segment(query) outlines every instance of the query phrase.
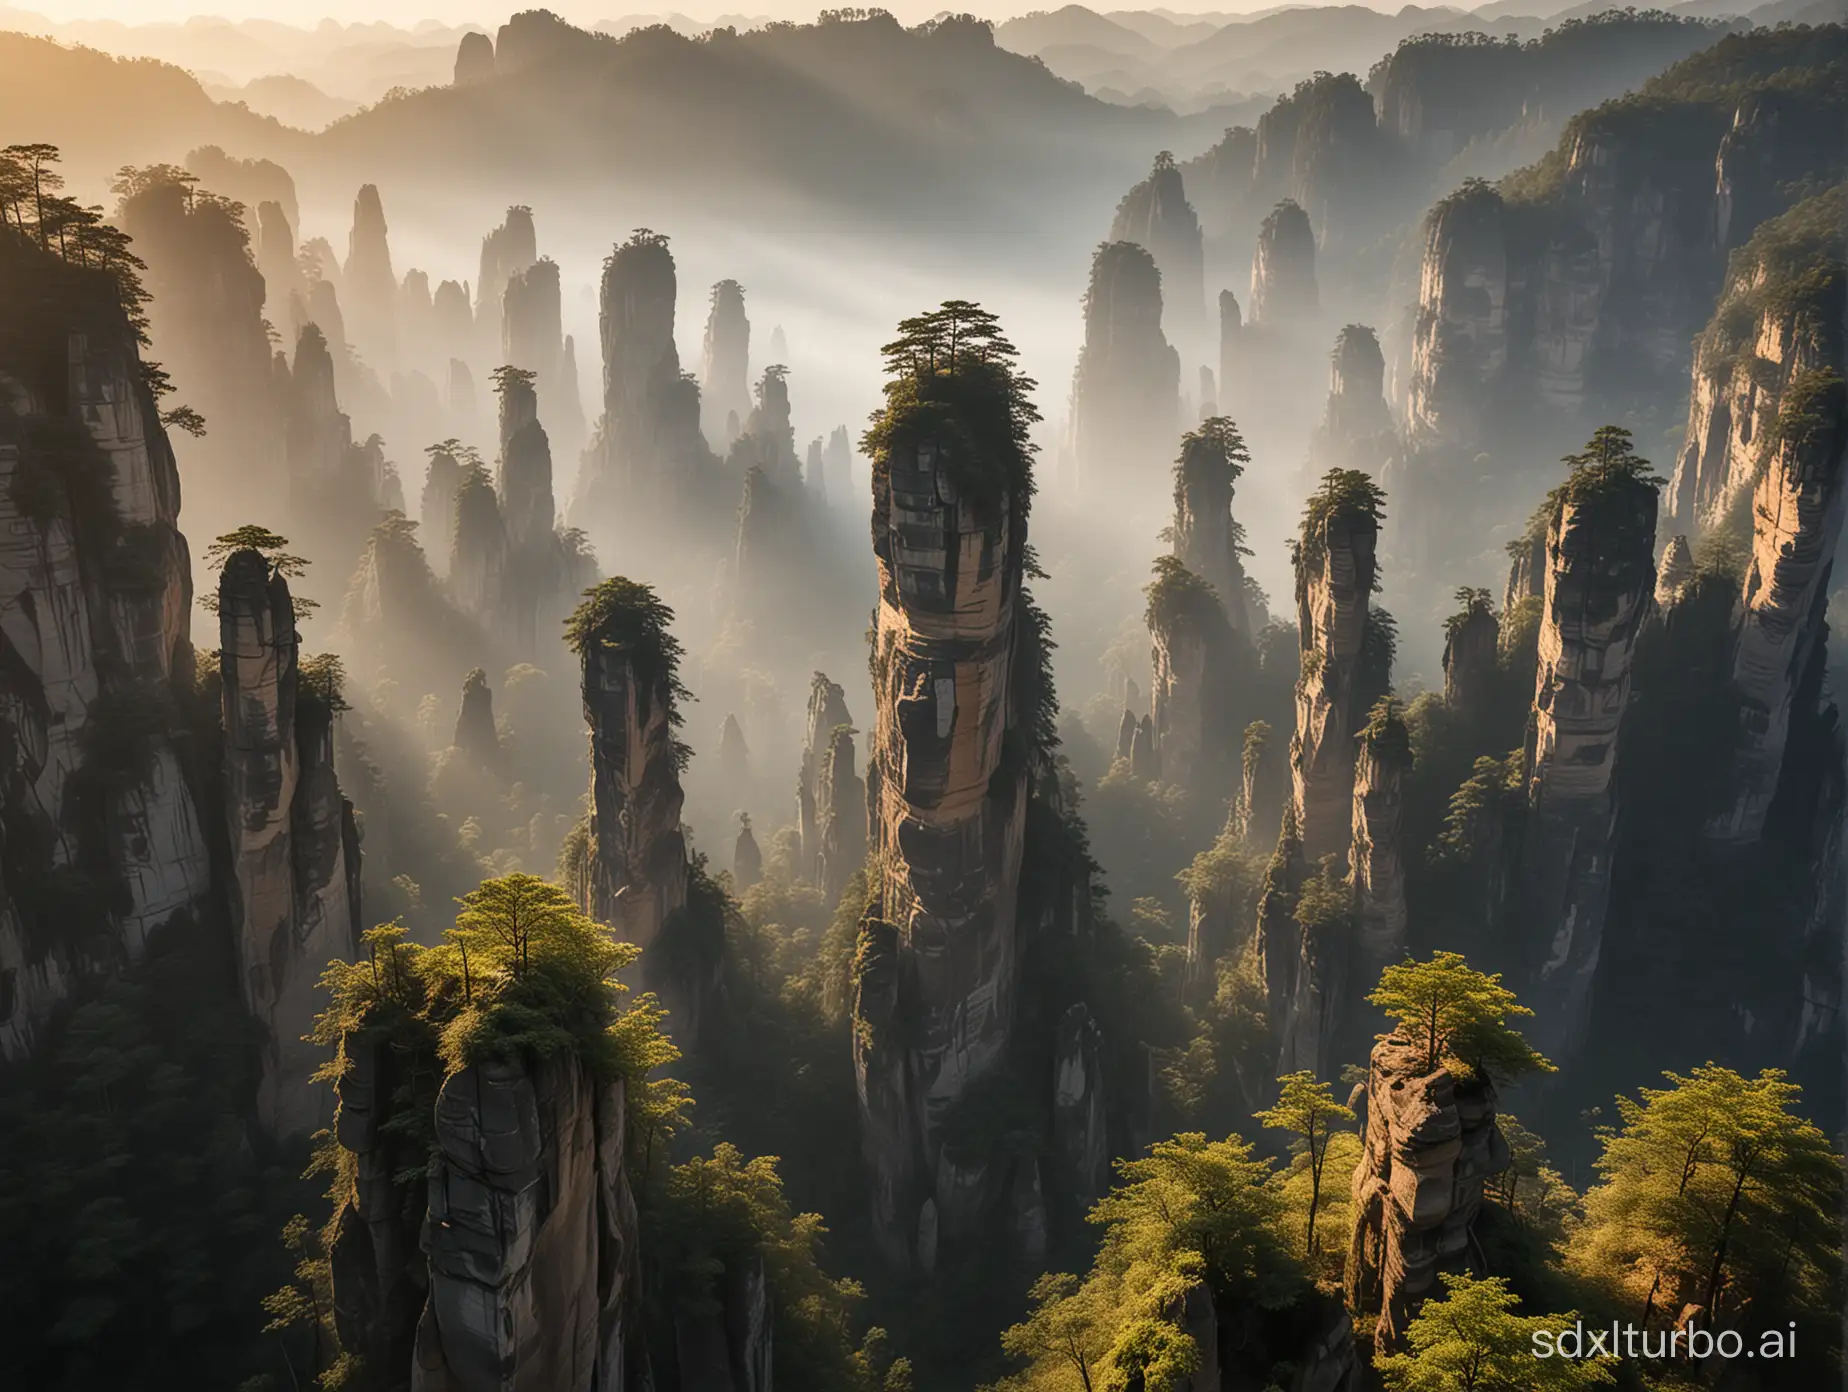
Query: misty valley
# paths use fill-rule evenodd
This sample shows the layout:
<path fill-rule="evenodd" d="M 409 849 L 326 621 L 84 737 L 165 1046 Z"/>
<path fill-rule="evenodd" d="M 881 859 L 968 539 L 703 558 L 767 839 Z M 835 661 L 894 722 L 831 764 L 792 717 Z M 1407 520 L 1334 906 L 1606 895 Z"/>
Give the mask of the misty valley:
<path fill-rule="evenodd" d="M 1621 10 L 1499 0 L 1475 10 L 1312 6 L 1215 15 L 1152 11 L 597 20 L 527 10 L 501 22 L 58 18 L 0 9 L 0 1386 L 29 1392 L 1770 1392 L 1842 1383 L 1848 972 L 1848 662 L 1831 626 L 1848 501 L 1848 18 L 1832 0 Z"/>

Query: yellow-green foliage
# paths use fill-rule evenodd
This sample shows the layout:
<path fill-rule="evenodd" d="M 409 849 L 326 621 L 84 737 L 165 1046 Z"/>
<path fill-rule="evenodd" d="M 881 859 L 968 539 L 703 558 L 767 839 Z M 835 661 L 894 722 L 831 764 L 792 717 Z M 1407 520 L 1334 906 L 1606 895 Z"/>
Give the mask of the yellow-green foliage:
<path fill-rule="evenodd" d="M 1376 1358 L 1375 1366 L 1388 1392 L 1572 1392 L 1614 1384 L 1613 1359 L 1603 1357 L 1580 1359 L 1535 1357 L 1533 1335 L 1571 1327 L 1579 1317 L 1575 1311 L 1527 1317 L 1515 1313 L 1520 1303 L 1503 1278 L 1484 1279 L 1445 1273 L 1443 1298 L 1427 1301 L 1406 1330 L 1407 1351 Z"/>
<path fill-rule="evenodd" d="M 1842 1303 L 1838 1220 L 1842 1198 L 1842 1161 L 1825 1134 L 1797 1111 L 1801 1090 L 1776 1069 L 1749 1078 L 1710 1063 L 1686 1075 L 1665 1074 L 1669 1086 L 1618 1099 L 1619 1125 L 1602 1133 L 1603 1151 L 1596 1165 L 1603 1180 L 1585 1196 L 1583 1219 L 1569 1229 L 1566 1264 L 1628 1318 L 1672 1320 L 1687 1303 L 1706 1307 L 1703 1327 L 1738 1319 L 1781 1325 L 1784 1319 L 1806 1315 L 1832 1319 Z"/>
<path fill-rule="evenodd" d="M 1317 1275 L 1339 1282 L 1341 1237 L 1326 1241 L 1328 1232 L 1340 1233 L 1345 1225 L 1347 1184 L 1360 1153 L 1358 1139 L 1346 1128 L 1356 1121 L 1355 1112 L 1335 1099 L 1330 1085 L 1306 1070 L 1282 1076 L 1277 1104 L 1254 1118 L 1265 1127 L 1290 1134 L 1293 1165 L 1278 1183 L 1288 1205 L 1286 1223 L 1293 1232 L 1301 1227 L 1297 1249 Z M 1333 1261 L 1322 1261 L 1324 1246 L 1329 1248 Z M 1339 1203 L 1340 1212 L 1328 1211 Z"/>
<path fill-rule="evenodd" d="M 1510 1017 L 1532 1015 L 1501 982 L 1500 974 L 1485 974 L 1472 969 L 1459 953 L 1437 952 L 1427 961 L 1407 960 L 1384 969 L 1379 986 L 1367 999 L 1398 1024 L 1398 1033 L 1421 1049 L 1421 1070 L 1428 1073 L 1442 1066 L 1468 1073 L 1486 1072 L 1503 1081 L 1531 1071 L 1553 1071 L 1553 1066 L 1506 1023 Z"/>
<path fill-rule="evenodd" d="M 998 1392 L 1037 1392 L 1081 1386 L 1103 1389 L 1168 1387 L 1197 1364 L 1198 1349 L 1177 1319 L 1188 1288 L 1203 1283 L 1221 1308 L 1282 1309 L 1305 1292 L 1303 1271 L 1290 1252 L 1283 1196 L 1267 1161 L 1253 1156 L 1249 1143 L 1236 1136 L 1209 1142 L 1203 1133 L 1182 1133 L 1152 1146 L 1146 1157 L 1118 1162 L 1119 1183 L 1089 1215 L 1105 1231 L 1100 1250 L 1086 1278 L 1052 1274 L 1036 1283 L 1029 1318 L 1003 1333 L 1003 1350 L 1028 1366 L 999 1385 Z"/>

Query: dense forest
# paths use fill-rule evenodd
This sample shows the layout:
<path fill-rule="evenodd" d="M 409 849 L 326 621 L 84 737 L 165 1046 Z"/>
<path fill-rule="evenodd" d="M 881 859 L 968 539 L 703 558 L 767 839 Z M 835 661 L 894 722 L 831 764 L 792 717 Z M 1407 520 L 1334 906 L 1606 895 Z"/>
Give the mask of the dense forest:
<path fill-rule="evenodd" d="M 1228 130 L 1098 101 L 959 15 L 908 30 L 884 11 L 835 11 L 806 26 L 596 34 L 535 11 L 456 39 L 453 82 L 390 95 L 312 137 L 124 63 L 159 118 L 0 147 L 0 1134 L 0 1383 L 21 1388 L 369 1392 L 1232 1392 L 1757 1392 L 1842 1378 L 1848 772 L 1829 622 L 1848 497 L 1848 28 L 1621 11 L 1519 31 L 1413 33 L 1362 75 L 1315 73 Z M 962 219 L 978 234 L 902 281 L 810 248 L 779 217 L 873 201 L 894 199 L 826 242 L 833 251 Z M 710 199 L 740 161 L 753 175 L 680 231 L 602 229 L 593 266 L 570 231 L 650 160 L 688 165 L 661 211 Z M 1044 199 L 1083 209 L 1088 278 L 1057 251 L 980 251 Z M 637 111 L 674 129 L 651 151 L 591 148 Z M 527 201 L 502 200 L 523 143 L 537 149 Z M 768 218 L 749 240 L 711 232 L 755 201 Z M 449 171 L 455 185 L 434 233 L 418 200 Z M 759 146 L 711 148 L 779 103 Z M 559 170 L 604 189 L 565 203 Z"/>

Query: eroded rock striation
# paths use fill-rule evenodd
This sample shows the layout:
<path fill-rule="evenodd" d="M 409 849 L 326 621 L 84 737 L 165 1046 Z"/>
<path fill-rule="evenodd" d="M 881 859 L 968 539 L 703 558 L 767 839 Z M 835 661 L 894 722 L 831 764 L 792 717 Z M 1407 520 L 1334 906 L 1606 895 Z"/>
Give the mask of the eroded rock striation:
<path fill-rule="evenodd" d="M 1296 731 L 1291 745 L 1292 801 L 1297 831 L 1309 861 L 1346 851 L 1351 831 L 1356 732 L 1361 722 L 1358 691 L 1372 593 L 1376 586 L 1378 534 L 1382 493 L 1367 475 L 1353 471 L 1331 471 L 1307 507 L 1294 560 L 1302 672 L 1296 687 Z"/>
<path fill-rule="evenodd" d="M 303 667 L 288 581 L 255 549 L 233 551 L 221 574 L 218 593 L 227 828 L 235 879 L 232 914 L 246 1005 L 265 1030 L 263 1073 L 256 1104 L 260 1122 L 276 1134 L 308 1134 L 331 1120 L 333 1098 L 311 1084 L 324 1052 L 307 1038 L 324 1003 L 319 979 L 328 961 L 349 959 L 357 949 L 361 927 L 358 833 L 351 804 L 342 795 L 333 768 L 333 724 L 341 697 L 337 670 L 322 664 Z"/>
<path fill-rule="evenodd" d="M 1439 1272 L 1467 1270 L 1474 1261 L 1472 1229 L 1481 1210 L 1485 1180 L 1508 1166 L 1511 1152 L 1496 1123 L 1496 1092 L 1486 1077 L 1443 1066 L 1432 1068 L 1421 1046 L 1399 1033 L 1380 1040 L 1371 1053 L 1366 1094 L 1366 1127 L 1363 1156 L 1352 1180 L 1354 1226 L 1346 1273 L 1348 1307 L 1359 1316 L 1374 1316 L 1375 1347 L 1390 1351 L 1402 1349 L 1407 1326 L 1426 1298 L 1437 1293 Z"/>
<path fill-rule="evenodd" d="M 1531 917 L 1529 950 L 1535 954 L 1536 1045 L 1555 1058 L 1566 1052 L 1583 1027 L 1600 955 L 1610 887 L 1610 847 L 1617 802 L 1613 780 L 1621 725 L 1629 697 L 1635 644 L 1653 605 L 1657 489 L 1645 477 L 1647 464 L 1628 453 L 1625 432 L 1606 430 L 1551 499 L 1536 681 L 1526 763 L 1529 808 L 1521 897 Z"/>

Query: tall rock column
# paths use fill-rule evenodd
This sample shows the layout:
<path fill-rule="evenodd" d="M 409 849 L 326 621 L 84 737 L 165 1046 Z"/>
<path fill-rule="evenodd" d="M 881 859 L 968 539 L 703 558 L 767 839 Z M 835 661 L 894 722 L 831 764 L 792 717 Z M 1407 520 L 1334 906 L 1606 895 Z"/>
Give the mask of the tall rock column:
<path fill-rule="evenodd" d="M 583 862 L 575 876 L 585 910 L 642 948 L 641 980 L 661 993 L 674 1015 L 668 1029 L 685 1049 L 695 1045 L 718 964 L 707 943 L 662 941 L 676 929 L 687 935 L 688 855 L 680 818 L 684 798 L 679 777 L 688 753 L 675 734 L 680 721 L 678 704 L 688 696 L 677 677 L 681 646 L 669 630 L 673 615 L 649 587 L 617 576 L 600 584 L 572 616 L 567 634 L 582 663 L 582 697 L 591 740 L 591 810 Z"/>
<path fill-rule="evenodd" d="M 1496 1092 L 1487 1077 L 1428 1067 L 1420 1047 L 1395 1033 L 1373 1047 L 1367 1084 L 1364 1152 L 1352 1180 L 1354 1226 L 1346 1270 L 1348 1306 L 1357 1316 L 1375 1315 L 1375 1347 L 1389 1351 L 1402 1349 L 1407 1326 L 1426 1297 L 1437 1293 L 1439 1272 L 1468 1270 L 1472 1260 L 1472 1228 L 1481 1210 L 1485 1180 L 1509 1165 L 1510 1151 L 1496 1124 Z"/>
<path fill-rule="evenodd" d="M 1158 758 L 1168 780 L 1214 798 L 1230 793 L 1241 728 L 1235 716 L 1228 718 L 1236 699 L 1230 651 L 1234 638 L 1214 589 L 1183 567 L 1174 555 L 1158 558 L 1155 578 L 1146 588 L 1145 620 L 1151 635 L 1151 700 Z"/>
<path fill-rule="evenodd" d="M 1296 594 L 1302 660 L 1296 691 L 1296 731 L 1291 745 L 1292 804 L 1305 855 L 1310 862 L 1346 851 L 1351 831 L 1356 732 L 1361 714 L 1355 706 L 1370 599 L 1376 584 L 1376 552 L 1383 495 L 1365 472 L 1331 470 L 1307 507 L 1295 554 Z"/>
<path fill-rule="evenodd" d="M 1189 571 L 1213 587 L 1233 631 L 1249 636 L 1256 632 L 1241 557 L 1244 531 L 1232 516 L 1233 488 L 1251 458 L 1233 421 L 1223 417 L 1211 417 L 1183 438 L 1181 454 L 1174 468 L 1173 553 Z"/>
<path fill-rule="evenodd" d="M 836 726 L 832 731 L 820 781 L 825 796 L 818 810 L 820 825 L 820 845 L 815 869 L 816 882 L 828 901 L 837 900 L 855 871 L 862 865 L 866 853 L 867 829 L 865 784 L 855 771 L 854 730 L 848 726 Z"/>
<path fill-rule="evenodd" d="M 1003 757 L 1010 744 L 1031 738 L 1027 693 L 1015 685 L 1031 471 L 1025 432 L 1034 414 L 990 316 L 970 305 L 953 302 L 904 326 L 906 337 L 889 349 L 886 404 L 868 437 L 874 451 L 873 542 L 881 582 L 873 649 L 875 711 L 868 774 L 871 831 L 882 874 L 857 955 L 854 1048 L 864 1153 L 872 1178 L 874 1232 L 887 1259 L 902 1269 L 930 1271 L 940 1244 L 974 1241 L 996 1176 L 963 1169 L 945 1152 L 942 1128 L 950 1109 L 1004 1060 L 1013 1033 L 1019 951 L 1017 918 L 1029 761 Z"/>
<path fill-rule="evenodd" d="M 367 184 L 360 189 L 355 202 L 347 259 L 342 271 L 342 301 L 354 345 L 382 378 L 387 377 L 396 365 L 398 281 L 392 265 L 388 241 L 388 229 L 377 185 Z"/>
<path fill-rule="evenodd" d="M 1316 243 L 1307 213 L 1295 202 L 1285 199 L 1265 218 L 1259 233 L 1252 267 L 1249 306 L 1250 322 L 1256 326 L 1282 328 L 1300 325 L 1314 317 L 1320 307 L 1315 265 Z"/>
<path fill-rule="evenodd" d="M 1359 737 L 1354 789 L 1350 878 L 1354 893 L 1357 953 L 1347 1010 L 1362 1010 L 1361 999 L 1372 990 L 1383 969 L 1404 957 L 1407 910 L 1402 842 L 1403 779 L 1411 764 L 1410 736 L 1397 702 L 1388 696 L 1377 705 Z"/>
<path fill-rule="evenodd" d="M 1536 1045 L 1555 1057 L 1566 1052 L 1584 1024 L 1600 955 L 1610 884 L 1610 850 L 1617 805 L 1613 780 L 1621 723 L 1629 697 L 1635 643 L 1652 607 L 1655 578 L 1653 555 L 1658 496 L 1645 462 L 1630 453 L 1627 433 L 1607 427 L 1578 460 L 1571 478 L 1551 496 L 1538 665 L 1526 763 L 1529 814 L 1522 899 L 1532 917 L 1527 947 L 1535 962 Z"/>
<path fill-rule="evenodd" d="M 502 336 L 503 296 L 512 277 L 527 270 L 537 261 L 536 229 L 530 207 L 515 204 L 507 209 L 502 223 L 483 238 L 475 290 L 476 299 L 474 318 L 481 351 L 491 355 L 499 355 Z"/>
<path fill-rule="evenodd" d="M 719 450 L 729 448 L 734 431 L 727 430 L 728 420 L 745 421 L 752 407 L 749 372 L 750 324 L 746 314 L 742 287 L 734 279 L 717 282 L 711 289 L 709 312 L 705 328 L 700 379 L 703 430 L 709 443 Z"/>
<path fill-rule="evenodd" d="M 218 593 L 228 830 L 236 879 L 234 917 L 246 1004 L 266 1030 L 263 1075 L 257 1098 L 259 1118 L 275 1134 L 307 1133 L 328 1124 L 334 1099 L 310 1081 L 324 1060 L 321 1048 L 305 1040 L 324 1002 L 319 979 L 329 960 L 349 958 L 357 948 L 360 929 L 358 838 L 351 804 L 342 797 L 333 769 L 332 721 L 340 699 L 337 675 L 323 669 L 302 680 L 293 604 L 286 579 L 257 550 L 243 549 L 227 558 Z"/>
<path fill-rule="evenodd" d="M 1323 418 L 1311 445 L 1312 467 L 1322 470 L 1333 467 L 1356 468 L 1377 473 L 1393 454 L 1397 439 L 1384 394 L 1384 358 L 1374 330 L 1364 325 L 1348 324 L 1339 332 L 1331 357 L 1329 393 Z"/>
<path fill-rule="evenodd" d="M 1202 333 L 1205 306 L 1203 237 L 1200 222 L 1186 196 L 1182 174 L 1170 152 L 1160 151 L 1149 176 L 1129 191 L 1117 208 L 1110 235 L 1111 242 L 1132 242 L 1147 249 L 1160 272 L 1164 298 L 1176 337 L 1193 346 Z"/>
<path fill-rule="evenodd" d="M 1829 580 L 1842 529 L 1845 501 L 1843 485 L 1844 450 L 1848 447 L 1848 413 L 1841 376 L 1819 372 L 1794 382 L 1783 401 L 1775 447 L 1754 492 L 1752 553 L 1735 622 L 1732 686 L 1740 711 L 1740 730 L 1735 755 L 1735 794 L 1729 807 L 1709 825 L 1709 835 L 1718 840 L 1750 844 L 1761 837 L 1783 766 L 1797 690 L 1823 641 Z"/>
<path fill-rule="evenodd" d="M 798 778 L 797 801 L 797 826 L 801 850 L 801 863 L 805 874 L 812 874 L 822 853 L 823 841 L 822 808 L 827 799 L 826 778 L 834 730 L 852 725 L 842 687 L 828 679 L 824 673 L 816 672 L 812 675 L 807 714 L 805 744 Z"/>
<path fill-rule="evenodd" d="M 544 609 L 549 619 L 562 582 L 562 561 L 557 533 L 550 443 L 539 417 L 533 374 L 505 366 L 494 373 L 499 400 L 500 457 L 496 487 L 505 524 L 507 555 L 507 595 L 515 650 L 528 659 L 536 653 L 538 615 Z"/>
<path fill-rule="evenodd" d="M 1162 279 L 1151 254 L 1138 244 L 1118 241 L 1103 245 L 1096 253 L 1084 302 L 1085 338 L 1075 374 L 1072 395 L 1073 428 L 1081 484 L 1088 489 L 1133 494 L 1146 484 L 1170 446 L 1179 418 L 1180 361 L 1163 332 Z"/>

